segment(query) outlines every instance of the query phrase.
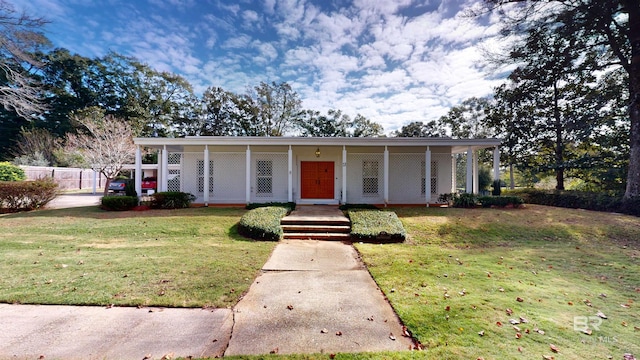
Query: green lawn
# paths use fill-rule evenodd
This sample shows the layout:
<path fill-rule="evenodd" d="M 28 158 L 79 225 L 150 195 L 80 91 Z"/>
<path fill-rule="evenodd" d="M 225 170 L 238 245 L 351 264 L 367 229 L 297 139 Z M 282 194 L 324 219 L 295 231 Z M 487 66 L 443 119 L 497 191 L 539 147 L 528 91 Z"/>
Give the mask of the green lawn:
<path fill-rule="evenodd" d="M 393 305 L 400 317 L 422 343 L 433 358 L 540 359 L 545 355 L 561 359 L 621 359 L 625 352 L 640 355 L 640 218 L 611 214 L 528 205 L 526 209 L 395 209 L 409 235 L 407 243 L 382 245 L 356 244 L 368 268 Z M 527 323 L 510 324 L 511 319 L 520 321 L 521 316 Z M 591 336 L 580 331 L 587 327 L 592 331 Z M 556 354 L 550 349 L 552 343 L 560 351 Z M 608 319 L 595 317 L 600 310 Z"/>
<path fill-rule="evenodd" d="M 561 359 L 621 359 L 624 353 L 640 354 L 640 218 L 621 215 L 528 205 L 525 209 L 467 209 L 403 208 L 395 209 L 407 232 L 407 242 L 398 244 L 355 244 L 367 266 L 403 321 L 425 347 L 425 352 L 354 354 L 337 354 L 336 359 L 410 359 L 427 357 L 437 359 L 542 359 L 543 355 Z M 93 207 L 76 209 L 50 210 L 0 216 L 0 302 L 74 304 L 99 304 L 231 307 L 252 282 L 276 243 L 251 241 L 237 235 L 235 227 L 245 209 L 204 208 L 134 212 L 106 212 Z M 327 359 L 327 353 L 289 356 L 293 359 Z M 269 355 L 237 358 L 268 359 L 282 357 Z M 508 322 L 521 317 L 528 322 L 513 325 Z M 581 332 L 590 320 L 591 336 Z M 602 319 L 595 317 L 599 311 L 608 318 Z M 552 343 L 560 353 L 551 352 Z"/>
<path fill-rule="evenodd" d="M 146 305 L 192 307 L 210 306 L 231 308 L 248 288 L 267 259 L 276 243 L 251 241 L 239 236 L 234 227 L 245 210 L 238 208 L 197 208 L 177 210 L 156 210 L 140 212 L 106 212 L 93 207 L 71 209 L 49 210 L 0 216 L 0 302 L 16 303 L 122 305 Z"/>

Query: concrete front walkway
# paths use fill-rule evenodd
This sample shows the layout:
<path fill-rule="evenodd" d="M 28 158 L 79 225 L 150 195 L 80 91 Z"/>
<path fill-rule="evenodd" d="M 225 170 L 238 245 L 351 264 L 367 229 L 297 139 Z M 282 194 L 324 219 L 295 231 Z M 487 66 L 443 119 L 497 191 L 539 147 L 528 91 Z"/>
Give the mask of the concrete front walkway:
<path fill-rule="evenodd" d="M 344 243 L 306 240 L 288 240 L 280 242 L 247 293 L 234 309 L 187 309 L 25 305 L 0 304 L 0 359 L 113 359 L 132 360 L 186 357 L 213 357 L 227 355 L 286 353 L 323 353 L 409 350 L 412 340 L 402 336 L 402 327 L 392 309 L 361 262 L 352 246 Z"/>
<path fill-rule="evenodd" d="M 271 257 L 264 267 L 265 272 L 257 278 L 246 295 L 235 308 L 235 323 L 232 337 L 225 355 L 265 354 L 270 353 L 327 353 L 408 350 L 412 343 L 411 339 L 402 336 L 402 327 L 392 309 L 361 262 L 352 246 L 343 243 L 305 240 L 287 240 L 278 244 Z"/>

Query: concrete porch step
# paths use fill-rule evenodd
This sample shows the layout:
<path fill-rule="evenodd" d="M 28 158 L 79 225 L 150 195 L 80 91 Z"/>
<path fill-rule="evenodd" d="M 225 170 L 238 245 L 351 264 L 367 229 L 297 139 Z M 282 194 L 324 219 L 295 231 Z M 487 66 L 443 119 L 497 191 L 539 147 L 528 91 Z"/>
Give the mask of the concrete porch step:
<path fill-rule="evenodd" d="M 321 225 L 344 226 L 350 226 L 350 221 L 346 218 L 338 218 L 334 217 L 332 218 L 312 217 L 294 217 L 288 216 L 281 219 L 281 225 Z"/>
<path fill-rule="evenodd" d="M 306 240 L 329 240 L 346 241 L 350 240 L 350 234 L 348 233 L 296 233 L 288 232 L 290 233 L 285 232 L 283 236 L 285 240 L 289 239 Z"/>
<path fill-rule="evenodd" d="M 329 225 L 324 223 L 322 224 L 282 224 L 281 227 L 285 233 L 289 232 L 296 233 L 305 233 L 309 232 L 316 233 L 349 233 L 352 228 L 348 225 Z"/>

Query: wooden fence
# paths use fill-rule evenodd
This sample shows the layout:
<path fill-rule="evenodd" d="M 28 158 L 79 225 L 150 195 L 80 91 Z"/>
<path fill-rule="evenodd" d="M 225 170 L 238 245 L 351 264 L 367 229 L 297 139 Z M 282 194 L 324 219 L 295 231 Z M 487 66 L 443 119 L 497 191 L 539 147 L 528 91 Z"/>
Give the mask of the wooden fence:
<path fill-rule="evenodd" d="M 39 178 L 48 177 L 53 178 L 55 182 L 59 184 L 59 189 L 64 190 L 74 190 L 93 189 L 94 181 L 96 182 L 96 191 L 100 192 L 106 182 L 106 178 L 90 169 L 55 167 L 23 166 L 20 167 L 24 170 L 28 180 L 34 180 Z"/>

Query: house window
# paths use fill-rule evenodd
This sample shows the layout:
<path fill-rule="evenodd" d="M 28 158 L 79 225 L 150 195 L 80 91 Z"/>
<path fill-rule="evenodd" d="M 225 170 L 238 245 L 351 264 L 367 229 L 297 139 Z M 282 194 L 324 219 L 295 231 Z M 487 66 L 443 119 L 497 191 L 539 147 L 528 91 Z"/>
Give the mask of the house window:
<path fill-rule="evenodd" d="M 378 176 L 379 172 L 379 165 L 378 161 L 370 160 L 363 160 L 362 185 L 363 195 L 373 196 L 378 194 L 379 182 Z"/>
<path fill-rule="evenodd" d="M 431 163 L 431 179 L 430 188 L 431 194 L 437 193 L 437 162 L 433 161 Z M 425 190 L 426 178 L 425 180 L 426 172 L 425 161 L 421 161 L 421 194 L 425 195 Z"/>
<path fill-rule="evenodd" d="M 204 191 L 204 160 L 198 160 L 197 164 L 198 180 L 198 192 L 203 193 Z M 213 191 L 213 160 L 209 160 L 209 192 L 212 193 Z"/>
<path fill-rule="evenodd" d="M 273 175 L 273 162 L 270 160 L 257 160 L 256 167 L 256 194 L 264 196 L 271 195 L 272 193 Z"/>

